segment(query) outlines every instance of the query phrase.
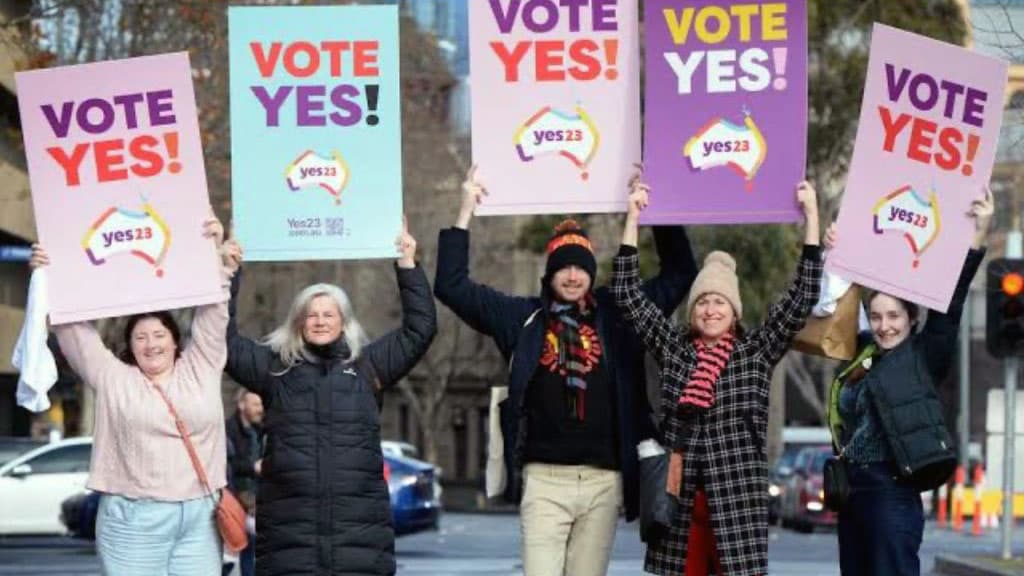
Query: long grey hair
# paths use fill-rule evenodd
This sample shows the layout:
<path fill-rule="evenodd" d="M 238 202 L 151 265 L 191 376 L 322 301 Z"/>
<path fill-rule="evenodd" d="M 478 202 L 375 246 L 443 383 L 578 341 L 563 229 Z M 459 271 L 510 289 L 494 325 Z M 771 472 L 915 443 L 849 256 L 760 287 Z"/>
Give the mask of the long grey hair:
<path fill-rule="evenodd" d="M 349 362 L 355 361 L 369 340 L 368 336 L 355 316 L 350 300 L 344 290 L 333 284 L 319 283 L 307 287 L 296 295 L 284 322 L 264 338 L 263 343 L 271 348 L 278 355 L 285 366 L 285 372 L 301 362 L 309 359 L 302 333 L 304 323 L 308 308 L 312 300 L 319 296 L 329 297 L 335 302 L 342 316 L 342 335 L 351 352 Z"/>

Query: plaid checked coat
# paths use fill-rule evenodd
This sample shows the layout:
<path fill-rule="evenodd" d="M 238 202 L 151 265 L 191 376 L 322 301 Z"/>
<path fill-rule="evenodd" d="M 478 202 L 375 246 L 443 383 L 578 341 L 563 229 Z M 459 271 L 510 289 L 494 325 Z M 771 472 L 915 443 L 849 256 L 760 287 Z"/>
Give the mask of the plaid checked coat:
<path fill-rule="evenodd" d="M 725 576 L 755 576 L 767 574 L 768 505 L 765 441 L 770 381 L 774 367 L 788 349 L 792 337 L 800 330 L 818 298 L 822 266 L 818 246 L 805 246 L 795 280 L 782 299 L 772 305 L 762 326 L 738 338 L 733 352 L 716 385 L 716 403 L 683 433 L 678 416 L 678 400 L 697 359 L 688 326 L 676 326 L 640 292 L 638 255 L 625 251 L 615 258 L 612 290 L 627 322 L 631 324 L 661 368 L 663 422 L 662 429 L 664 444 L 682 449 L 684 456 L 684 476 L 678 514 L 667 536 L 648 546 L 644 569 L 655 574 L 676 576 L 684 573 L 698 462 L 702 464 L 705 488 L 711 512 L 711 522 Z"/>

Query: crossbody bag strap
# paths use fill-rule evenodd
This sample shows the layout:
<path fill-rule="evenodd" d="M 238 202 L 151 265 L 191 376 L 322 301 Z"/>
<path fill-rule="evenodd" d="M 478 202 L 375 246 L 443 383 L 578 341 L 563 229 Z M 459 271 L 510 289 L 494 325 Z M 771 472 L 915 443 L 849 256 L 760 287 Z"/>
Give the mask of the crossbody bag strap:
<path fill-rule="evenodd" d="M 193 467 L 201 484 L 208 496 L 213 497 L 213 492 L 210 486 L 204 469 L 199 459 L 187 429 L 183 421 L 178 414 L 173 405 L 162 389 L 157 383 L 150 381 L 153 387 L 157 392 L 167 407 L 171 415 L 175 422 L 176 427 L 185 445 Z"/>
<path fill-rule="evenodd" d="M 877 348 L 873 342 L 866 346 L 836 377 L 830 386 L 829 395 L 829 399 L 826 407 L 828 412 L 834 410 L 838 413 L 838 397 L 844 384 L 846 377 L 863 362 L 866 358 L 870 357 L 876 352 Z M 833 426 L 831 414 L 829 414 L 828 421 L 829 427 L 832 432 L 834 444 L 839 450 L 837 456 L 840 460 L 845 459 L 845 451 L 849 445 L 842 445 L 838 436 L 837 431 Z M 844 423 L 837 413 L 837 419 L 840 426 Z"/>

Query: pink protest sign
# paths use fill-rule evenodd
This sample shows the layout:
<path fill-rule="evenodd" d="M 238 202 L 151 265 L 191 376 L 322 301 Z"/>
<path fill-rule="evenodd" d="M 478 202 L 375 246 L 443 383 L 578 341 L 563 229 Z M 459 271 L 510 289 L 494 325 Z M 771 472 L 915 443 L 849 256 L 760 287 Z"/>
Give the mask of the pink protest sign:
<path fill-rule="evenodd" d="M 946 311 L 973 234 L 974 223 L 966 214 L 973 200 L 983 196 L 983 186 L 989 181 L 996 154 L 1008 63 L 958 47 L 882 25 L 875 24 L 859 125 L 849 176 L 838 219 L 840 243 L 828 258 L 826 268 L 852 281 L 940 311 Z"/>
<path fill-rule="evenodd" d="M 478 210 L 479 214 L 516 214 L 625 211 L 628 181 L 640 156 L 638 23 L 636 0 L 591 0 L 561 4 L 547 0 L 479 0 L 470 3 L 470 27 L 472 94 L 472 154 L 489 193 Z"/>
<path fill-rule="evenodd" d="M 223 301 L 217 257 L 211 240 L 202 237 L 202 225 L 210 210 L 188 54 L 177 53 L 17 73 L 15 77 L 39 240 L 50 254 L 50 321 L 56 324 Z"/>

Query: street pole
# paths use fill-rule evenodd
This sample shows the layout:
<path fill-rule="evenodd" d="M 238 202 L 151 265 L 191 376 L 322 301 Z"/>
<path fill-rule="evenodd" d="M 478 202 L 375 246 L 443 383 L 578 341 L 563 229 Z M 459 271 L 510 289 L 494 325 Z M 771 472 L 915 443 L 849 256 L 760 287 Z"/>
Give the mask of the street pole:
<path fill-rule="evenodd" d="M 1012 536 L 1014 521 L 1013 511 L 1014 491 L 1014 458 L 1016 429 L 1015 420 L 1015 405 L 1019 358 L 1014 354 L 1004 360 L 1004 440 L 1002 542 L 1002 559 L 1007 560 L 1012 559 Z M 1014 230 L 1007 234 L 1006 254 L 1007 258 L 1020 258 L 1022 253 L 1022 234 L 1016 225 Z"/>
<path fill-rule="evenodd" d="M 967 302 L 960 321 L 960 337 L 959 358 L 960 362 L 959 379 L 959 402 L 960 410 L 959 427 L 960 465 L 965 471 L 969 469 L 970 413 L 970 360 L 972 295 L 969 291 Z"/>

